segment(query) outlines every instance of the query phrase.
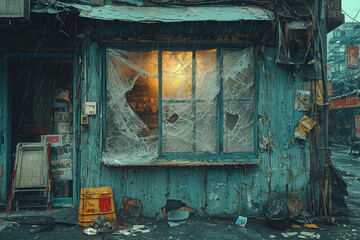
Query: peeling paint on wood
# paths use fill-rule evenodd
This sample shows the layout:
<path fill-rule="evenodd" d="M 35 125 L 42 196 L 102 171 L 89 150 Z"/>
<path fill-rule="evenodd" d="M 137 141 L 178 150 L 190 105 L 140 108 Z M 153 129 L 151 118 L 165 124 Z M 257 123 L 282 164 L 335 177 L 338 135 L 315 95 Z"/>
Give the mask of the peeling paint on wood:
<path fill-rule="evenodd" d="M 242 167 L 230 166 L 223 164 L 209 166 L 200 161 L 181 162 L 175 159 L 171 162 L 149 166 L 127 166 L 126 170 L 122 167 L 115 167 L 101 166 L 100 136 L 101 126 L 100 115 L 91 117 L 88 131 L 82 132 L 81 149 L 81 187 L 89 187 L 108 186 L 112 187 L 114 196 L 115 208 L 119 209 L 122 197 L 126 196 L 141 200 L 142 204 L 142 214 L 149 217 L 155 217 L 156 213 L 160 213 L 167 199 L 177 199 L 183 201 L 188 206 L 194 209 L 196 214 L 203 216 L 233 216 L 238 215 L 239 211 L 246 216 L 260 216 L 262 212 L 262 206 L 270 197 L 302 202 L 307 205 L 308 197 L 307 188 L 309 184 L 310 158 L 309 140 L 303 145 L 293 143 L 293 133 L 302 113 L 294 110 L 294 103 L 297 89 L 302 89 L 303 82 L 299 73 L 294 81 L 291 74 L 274 63 L 275 48 L 265 48 L 264 59 L 259 61 L 259 90 L 258 113 L 261 118 L 261 123 L 258 127 L 259 136 L 271 134 L 271 149 L 264 152 L 259 151 L 258 160 L 260 164 L 246 166 L 246 172 Z M 96 43 L 92 43 L 87 50 L 88 71 L 87 88 L 82 81 L 82 97 L 85 93 L 88 101 L 101 102 L 101 65 L 99 61 L 101 52 Z"/>

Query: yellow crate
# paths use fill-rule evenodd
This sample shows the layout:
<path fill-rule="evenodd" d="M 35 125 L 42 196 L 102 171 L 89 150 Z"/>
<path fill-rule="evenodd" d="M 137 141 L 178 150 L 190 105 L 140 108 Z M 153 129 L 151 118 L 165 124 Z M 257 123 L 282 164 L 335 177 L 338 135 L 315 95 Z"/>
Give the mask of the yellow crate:
<path fill-rule="evenodd" d="M 79 211 L 78 216 L 78 223 L 82 226 L 89 226 L 97 217 L 101 215 L 106 216 L 110 220 L 116 220 L 116 216 L 113 199 L 113 195 L 111 187 L 100 187 L 96 188 L 81 188 Z"/>

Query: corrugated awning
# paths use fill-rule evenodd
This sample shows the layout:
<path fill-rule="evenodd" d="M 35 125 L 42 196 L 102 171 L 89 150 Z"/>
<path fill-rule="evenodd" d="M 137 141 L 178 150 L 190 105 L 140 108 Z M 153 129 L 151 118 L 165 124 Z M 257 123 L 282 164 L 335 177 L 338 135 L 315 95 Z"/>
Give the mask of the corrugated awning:
<path fill-rule="evenodd" d="M 158 22 L 183 22 L 206 21 L 230 21 L 251 20 L 256 21 L 263 20 L 267 21 L 273 19 L 273 13 L 264 9 L 259 7 L 245 6 L 219 6 L 185 7 L 147 7 L 125 6 L 118 6 L 106 5 L 102 7 L 92 7 L 91 10 L 83 10 L 80 12 L 80 16 L 94 19 L 105 20 L 117 20 L 131 22 L 153 23 Z"/>

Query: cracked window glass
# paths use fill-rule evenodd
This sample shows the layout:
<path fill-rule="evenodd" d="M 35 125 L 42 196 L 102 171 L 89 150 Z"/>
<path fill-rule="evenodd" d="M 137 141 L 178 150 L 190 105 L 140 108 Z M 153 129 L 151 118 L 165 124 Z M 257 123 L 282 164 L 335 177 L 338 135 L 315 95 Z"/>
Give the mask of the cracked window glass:
<path fill-rule="evenodd" d="M 252 47 L 241 51 L 224 51 L 223 60 L 223 86 L 224 90 L 223 97 L 223 147 L 223 151 L 226 153 L 243 152 L 254 152 L 254 131 L 255 89 L 253 74 L 253 54 Z"/>
<path fill-rule="evenodd" d="M 162 136 L 162 149 L 164 153 L 217 153 L 217 96 L 219 92 L 219 87 L 217 83 L 216 60 L 216 50 L 193 51 L 164 51 L 162 54 L 162 67 L 163 65 L 162 86 L 163 93 L 162 102 L 163 123 Z"/>
<path fill-rule="evenodd" d="M 150 51 L 128 52 L 116 49 L 107 49 L 107 83 L 106 87 L 107 91 L 106 114 L 106 153 L 103 154 L 103 163 L 112 165 L 121 164 L 145 163 L 155 159 L 158 155 L 157 151 L 158 147 L 158 51 Z"/>
<path fill-rule="evenodd" d="M 106 151 L 103 155 L 102 161 L 109 165 L 140 164 L 148 163 L 163 155 L 177 153 L 214 154 L 221 157 L 221 153 L 254 152 L 254 133 L 255 87 L 253 77 L 253 52 L 251 48 L 240 51 L 223 51 L 223 57 L 218 59 L 217 50 L 190 51 L 163 51 L 159 57 L 159 51 L 142 51 L 130 52 L 118 49 L 108 48 L 106 52 L 107 73 L 106 92 Z M 221 78 L 219 74 L 221 64 L 216 64 L 223 59 L 222 92 L 220 82 Z M 158 60 L 160 56 L 161 62 L 161 88 L 159 88 L 159 69 Z M 218 102 L 222 96 L 223 101 L 219 107 Z M 219 110 L 223 110 L 223 115 L 219 117 Z M 223 140 L 223 145 L 218 144 Z"/>

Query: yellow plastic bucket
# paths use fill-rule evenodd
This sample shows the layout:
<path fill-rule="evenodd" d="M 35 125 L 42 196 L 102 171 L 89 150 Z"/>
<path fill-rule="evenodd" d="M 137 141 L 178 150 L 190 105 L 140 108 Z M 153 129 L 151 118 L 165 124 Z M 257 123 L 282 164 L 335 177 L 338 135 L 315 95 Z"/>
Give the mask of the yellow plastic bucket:
<path fill-rule="evenodd" d="M 116 215 L 114 206 L 113 195 L 111 187 L 99 187 L 95 188 L 81 188 L 79 211 L 78 216 L 78 223 L 82 226 L 89 226 L 97 217 L 101 215 L 106 216 L 110 220 L 116 220 Z"/>

